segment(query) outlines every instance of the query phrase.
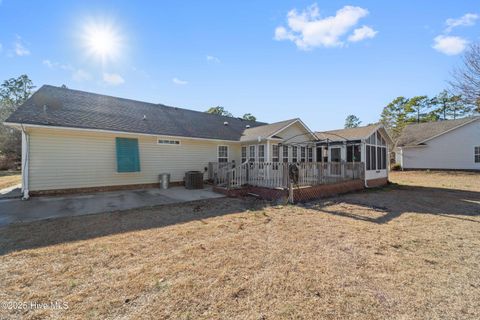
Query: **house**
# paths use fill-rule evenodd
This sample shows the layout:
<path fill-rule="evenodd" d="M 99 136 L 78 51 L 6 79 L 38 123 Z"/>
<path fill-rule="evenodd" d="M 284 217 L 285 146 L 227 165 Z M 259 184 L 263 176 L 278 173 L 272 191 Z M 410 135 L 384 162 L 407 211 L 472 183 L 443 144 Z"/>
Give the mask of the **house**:
<path fill-rule="evenodd" d="M 22 188 L 25 199 L 31 194 L 57 193 L 66 191 L 88 191 L 157 186 L 159 173 L 170 173 L 172 183 L 182 183 L 186 171 L 196 170 L 204 172 L 207 178 L 209 162 L 227 163 L 234 162 L 240 164 L 248 160 L 256 162 L 294 162 L 299 161 L 316 162 L 316 136 L 299 118 L 270 124 L 178 108 L 45 85 L 37 91 L 4 122 L 22 131 Z"/>
<path fill-rule="evenodd" d="M 414 124 L 407 125 L 398 140 L 395 148 L 396 162 L 400 164 L 403 169 L 443 169 L 466 170 L 480 170 L 480 116 L 473 116 L 460 119 Z"/>
<path fill-rule="evenodd" d="M 317 146 L 317 158 L 324 162 L 345 162 L 349 163 L 356 162 L 360 162 L 365 163 L 365 184 L 368 188 L 382 185 L 388 183 L 388 163 L 389 145 L 394 144 L 383 126 L 384 125 L 377 124 L 359 127 L 320 132 L 315 132 L 318 139 Z"/>

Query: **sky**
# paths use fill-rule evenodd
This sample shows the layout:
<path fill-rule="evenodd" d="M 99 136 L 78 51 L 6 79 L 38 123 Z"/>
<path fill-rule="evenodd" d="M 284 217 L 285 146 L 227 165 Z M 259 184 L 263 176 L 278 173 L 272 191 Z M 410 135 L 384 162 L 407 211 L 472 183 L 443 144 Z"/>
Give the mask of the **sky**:
<path fill-rule="evenodd" d="M 203 111 L 213 106 L 223 106 L 237 117 L 250 112 L 260 121 L 271 122 L 300 117 L 311 130 L 329 130 L 343 127 L 346 115 L 355 114 L 366 124 L 378 121 L 382 108 L 397 96 L 434 95 L 447 87 L 453 69 L 461 64 L 462 54 L 469 44 L 480 40 L 480 4 L 476 1 L 298 1 L 44 1 L 0 0 L 0 81 L 26 73 L 37 87 L 46 84 L 59 86 L 64 84 L 69 88 Z"/>

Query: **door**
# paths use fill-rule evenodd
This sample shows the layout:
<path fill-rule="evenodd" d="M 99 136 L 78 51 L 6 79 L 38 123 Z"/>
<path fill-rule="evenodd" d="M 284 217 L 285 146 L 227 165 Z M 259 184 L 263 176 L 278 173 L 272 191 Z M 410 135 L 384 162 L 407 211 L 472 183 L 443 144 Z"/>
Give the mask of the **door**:
<path fill-rule="evenodd" d="M 330 148 L 330 160 L 331 164 L 330 165 L 330 173 L 333 175 L 340 175 L 341 173 L 341 149 L 340 147 L 336 147 L 334 148 Z"/>

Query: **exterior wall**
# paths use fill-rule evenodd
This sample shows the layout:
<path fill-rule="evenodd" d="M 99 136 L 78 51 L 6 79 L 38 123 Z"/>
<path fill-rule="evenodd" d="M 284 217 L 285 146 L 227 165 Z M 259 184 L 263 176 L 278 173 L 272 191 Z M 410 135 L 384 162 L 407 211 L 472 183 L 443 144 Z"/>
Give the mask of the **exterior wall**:
<path fill-rule="evenodd" d="M 311 142 L 312 138 L 311 136 L 300 123 L 296 122 L 285 129 L 276 134 L 276 136 L 282 137 L 282 141 L 275 140 L 271 140 L 269 144 L 269 148 L 268 153 L 269 157 L 267 161 L 272 161 L 273 147 L 274 144 L 284 143 L 289 144 L 294 144 L 300 146 L 300 144 L 305 144 L 307 147 L 307 143 Z M 316 151 L 315 146 L 312 146 L 313 150 L 313 161 L 316 162 Z M 290 146 L 289 151 L 289 161 L 293 160 L 292 159 L 292 150 Z M 280 162 L 282 162 L 283 154 L 280 148 Z M 300 154 L 300 151 L 297 152 Z"/>
<path fill-rule="evenodd" d="M 426 142 L 426 146 L 418 147 L 406 147 L 402 148 L 403 159 L 402 160 L 403 168 L 408 169 L 457 169 L 480 170 L 480 163 L 474 163 L 474 146 L 480 146 L 480 119 L 439 136 Z"/>
<path fill-rule="evenodd" d="M 104 133 L 89 131 L 61 130 L 55 129 L 29 128 L 30 146 L 30 161 L 29 178 L 31 191 L 73 188 L 79 188 L 158 183 L 158 173 L 166 172 L 171 174 L 171 181 L 176 182 L 183 181 L 184 173 L 190 170 L 197 170 L 203 172 L 208 163 L 217 161 L 218 145 L 229 145 L 229 161 L 240 161 L 240 143 L 208 140 L 198 140 L 156 136 Z M 139 144 L 140 166 L 141 171 L 132 173 L 117 173 L 115 137 L 138 138 Z M 180 145 L 163 145 L 157 144 L 158 137 L 173 140 L 180 140 Z"/>

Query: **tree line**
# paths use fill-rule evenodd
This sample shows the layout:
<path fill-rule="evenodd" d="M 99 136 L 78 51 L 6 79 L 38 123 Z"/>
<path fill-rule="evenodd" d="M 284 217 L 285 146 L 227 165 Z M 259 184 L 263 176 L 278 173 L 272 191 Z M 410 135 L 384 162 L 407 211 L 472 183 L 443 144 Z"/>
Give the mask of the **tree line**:
<path fill-rule="evenodd" d="M 395 143 L 407 124 L 418 123 L 447 120 L 456 119 L 480 113 L 480 44 L 476 43 L 471 45 L 464 55 L 462 65 L 454 70 L 452 80 L 449 81 L 449 89 L 442 91 L 434 97 L 429 97 L 425 95 L 411 97 L 409 98 L 402 96 L 397 97 L 384 107 L 380 116 L 379 122 L 383 124 Z M 356 115 L 349 115 L 345 120 L 345 128 L 359 127 L 361 121 Z"/>

